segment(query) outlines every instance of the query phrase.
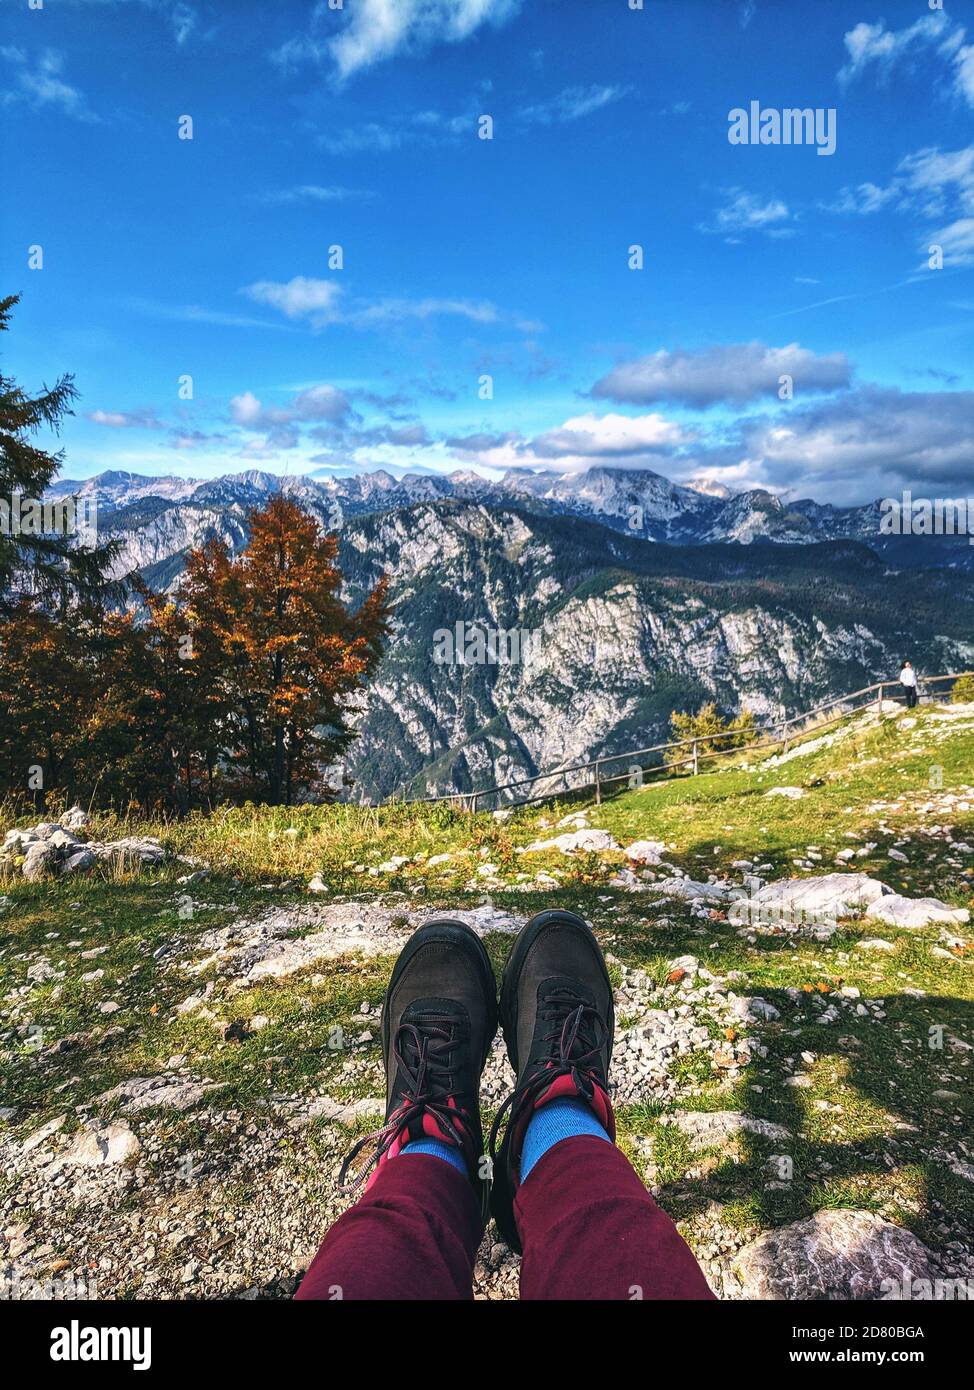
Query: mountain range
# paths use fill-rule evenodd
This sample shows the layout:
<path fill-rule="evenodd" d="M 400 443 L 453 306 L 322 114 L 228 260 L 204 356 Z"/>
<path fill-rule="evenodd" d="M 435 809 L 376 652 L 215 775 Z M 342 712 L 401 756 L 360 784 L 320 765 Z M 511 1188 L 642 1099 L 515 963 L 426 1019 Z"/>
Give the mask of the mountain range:
<path fill-rule="evenodd" d="M 964 536 L 895 536 L 881 533 L 880 500 L 860 506 L 840 507 L 807 499 L 790 502 L 760 488 L 733 494 L 710 483 L 678 484 L 653 471 L 597 467 L 574 473 L 510 469 L 497 481 L 465 469 L 450 473 L 408 472 L 398 477 L 383 469 L 346 476 L 305 474 L 288 478 L 254 469 L 206 481 L 111 471 L 84 481 L 60 480 L 49 495 L 96 498 L 100 515 L 113 533 L 165 517 L 161 529 L 173 531 L 174 512 L 189 526 L 204 525 L 215 512 L 240 517 L 281 487 L 328 518 L 338 506 L 345 517 L 406 508 L 417 503 L 451 499 L 481 502 L 489 506 L 519 505 L 551 515 L 576 515 L 648 541 L 698 545 L 719 542 L 812 544 L 825 539 L 857 539 L 903 566 L 922 568 L 948 566 L 974 570 L 974 550 Z"/>
<path fill-rule="evenodd" d="M 896 672 L 905 654 L 929 674 L 974 665 L 974 576 L 965 537 L 881 537 L 878 505 L 840 509 L 808 500 L 789 504 L 761 490 L 725 496 L 672 482 L 654 472 L 600 468 L 577 474 L 510 472 L 496 482 L 472 472 L 394 475 L 383 470 L 346 477 L 281 477 L 256 470 L 204 481 L 113 472 L 51 490 L 97 498 L 100 534 L 119 541 L 118 577 L 137 571 L 160 590 L 177 582 L 186 550 L 216 535 L 236 550 L 246 541 L 248 511 L 281 487 L 339 532 L 347 598 L 355 603 L 383 572 L 391 574 L 395 629 L 379 671 L 354 712 L 359 734 L 346 766 L 357 798 L 468 790 L 667 739 L 670 713 L 712 699 L 729 714 L 748 706 L 760 720 L 793 713 Z M 531 660 L 442 660 L 443 633 L 523 633 Z"/>

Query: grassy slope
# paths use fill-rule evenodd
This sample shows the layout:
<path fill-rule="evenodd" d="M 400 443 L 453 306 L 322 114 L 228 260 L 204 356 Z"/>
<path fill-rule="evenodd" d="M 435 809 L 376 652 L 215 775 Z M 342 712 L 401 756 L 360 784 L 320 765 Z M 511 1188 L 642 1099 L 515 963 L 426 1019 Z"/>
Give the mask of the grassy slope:
<path fill-rule="evenodd" d="M 550 806 L 517 813 L 505 823 L 438 808 L 242 810 L 174 825 L 128 826 L 107 818 L 92 828 L 101 838 L 133 830 L 159 834 L 175 852 L 197 855 L 214 867 L 212 878 L 188 890 L 197 901 L 191 921 L 178 917 L 181 865 L 141 876 L 29 885 L 8 878 L 0 955 L 0 999 L 25 982 L 28 965 L 40 956 L 69 968 L 64 985 L 40 984 L 31 995 L 29 1017 L 44 1042 L 118 1028 L 105 1045 L 66 1052 L 38 1067 L 27 1036 L 17 1036 L 2 1074 L 0 1105 L 18 1107 L 13 1123 L 21 1134 L 129 1076 L 158 1074 L 174 1054 L 184 1054 L 195 1071 L 227 1086 L 220 1102 L 256 1115 L 271 1092 L 295 1093 L 319 1087 L 350 1097 L 379 1090 L 378 1045 L 368 1049 L 373 1066 L 349 1079 L 327 1041 L 333 1028 L 362 1029 L 352 1017 L 364 999 L 379 1005 L 392 959 L 353 960 L 225 997 L 218 987 L 210 1006 L 228 1020 L 264 1013 L 271 1024 L 241 1044 L 221 1042 L 213 1024 L 169 1012 L 190 989 L 153 959 L 156 948 L 274 905 L 309 901 L 304 886 L 311 872 L 321 871 L 333 895 L 399 891 L 433 905 L 474 906 L 484 895 L 467 888 L 480 861 L 494 863 L 510 888 L 496 902 L 524 914 L 562 901 L 587 915 L 616 956 L 663 979 L 672 958 L 689 950 L 714 972 L 741 971 L 738 991 L 759 994 L 779 1006 L 782 1019 L 762 1033 L 769 1055 L 756 1059 L 730 1095 L 717 1076 L 695 1074 L 704 1091 L 686 1100 L 690 1109 L 742 1109 L 788 1126 L 795 1179 L 776 1186 L 767 1161 L 783 1144 L 747 1138 L 734 1151 L 692 1156 L 680 1134 L 659 1124 L 659 1106 L 631 1107 L 620 1114 L 622 1142 L 636 1156 L 639 1136 L 655 1136 L 655 1181 L 663 1205 L 678 1217 L 690 1217 L 718 1201 L 724 1223 L 749 1229 L 778 1224 L 828 1206 L 871 1207 L 911 1227 L 935 1246 L 944 1239 L 946 1213 L 974 1231 L 974 1185 L 951 1172 L 943 1153 L 961 1135 L 974 1131 L 970 1052 L 955 1044 L 974 1043 L 974 981 L 968 952 L 946 960 L 930 954 L 943 934 L 847 922 L 827 944 L 773 935 L 748 945 L 719 914 L 704 929 L 681 904 L 612 889 L 606 880 L 623 856 L 516 855 L 568 808 Z M 924 814 L 932 776 L 947 792 L 974 782 L 974 728 L 939 741 L 936 711 L 924 710 L 912 731 L 893 719 L 773 770 L 738 768 L 626 792 L 591 810 L 592 823 L 610 830 L 623 845 L 647 836 L 667 841 L 669 859 L 698 878 L 744 857 L 775 866 L 766 878 L 804 873 L 791 864 L 814 845 L 827 872 L 837 850 L 870 840 L 877 848 L 849 867 L 871 871 L 898 890 L 970 906 L 974 858 L 917 829 L 933 822 L 974 843 L 974 805 Z M 884 1003 L 886 1018 L 821 1027 L 806 987 L 843 982 Z M 174 1153 L 206 1142 L 205 1130 L 193 1112 L 171 1118 Z M 394 874 L 361 872 L 393 856 L 446 853 L 458 856 L 441 866 L 409 865 Z M 788 1088 L 786 1061 L 806 1049 L 815 1055 L 811 1090 Z M 857 939 L 878 934 L 895 944 L 896 952 L 876 955 L 854 950 Z M 554 873 L 563 887 L 547 891 L 516 879 L 530 869 Z M 802 801 L 763 798 L 767 788 L 786 783 L 809 787 Z M 892 863 L 886 851 L 901 835 L 911 835 L 908 864 Z M 312 1145 L 291 1155 L 298 1180 L 316 1164 Z M 511 941 L 496 935 L 486 943 L 499 970 Z M 930 1047 L 930 1027 L 944 1025 L 946 1047 Z M 109 998 L 123 1007 L 106 1019 L 95 1010 Z M 97 961 L 81 963 L 80 951 L 107 946 Z M 82 984 L 78 975 L 98 966 L 105 978 Z M 940 1088 L 959 1093 L 960 1100 L 932 1099 Z M 782 992 L 790 986 L 803 990 L 797 1005 Z M 873 808 L 901 798 L 899 810 Z"/>

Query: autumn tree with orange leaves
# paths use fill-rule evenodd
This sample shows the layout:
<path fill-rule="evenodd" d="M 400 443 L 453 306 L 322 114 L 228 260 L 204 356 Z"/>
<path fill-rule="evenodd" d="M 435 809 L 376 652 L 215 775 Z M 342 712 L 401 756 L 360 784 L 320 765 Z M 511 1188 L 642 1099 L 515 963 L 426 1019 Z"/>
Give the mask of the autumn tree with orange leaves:
<path fill-rule="evenodd" d="M 189 555 L 180 595 L 191 634 L 205 644 L 200 654 L 213 676 L 212 699 L 220 714 L 219 741 L 239 783 L 255 798 L 274 804 L 292 804 L 296 799 L 324 792 L 323 768 L 347 747 L 355 735 L 348 725 L 348 701 L 377 666 L 388 627 L 387 581 L 383 578 L 355 613 L 341 602 L 336 537 L 323 533 L 315 517 L 281 494 L 249 516 L 250 538 L 242 553 L 234 558 L 218 540 Z"/>
<path fill-rule="evenodd" d="M 156 594 L 138 579 L 130 587 L 139 608 L 126 612 L 77 603 L 67 616 L 24 597 L 5 618 L 0 646 L 0 784 L 43 808 L 45 792 L 57 790 L 74 800 L 177 812 L 247 798 L 278 805 L 329 796 L 324 770 L 355 736 L 348 723 L 349 700 L 376 667 L 388 627 L 387 585 L 383 579 L 354 613 L 342 603 L 336 539 L 295 503 L 279 495 L 249 517 L 250 539 L 238 557 L 217 540 L 188 555 L 185 574 L 173 594 Z M 35 765 L 43 769 L 35 795 L 27 776 Z"/>

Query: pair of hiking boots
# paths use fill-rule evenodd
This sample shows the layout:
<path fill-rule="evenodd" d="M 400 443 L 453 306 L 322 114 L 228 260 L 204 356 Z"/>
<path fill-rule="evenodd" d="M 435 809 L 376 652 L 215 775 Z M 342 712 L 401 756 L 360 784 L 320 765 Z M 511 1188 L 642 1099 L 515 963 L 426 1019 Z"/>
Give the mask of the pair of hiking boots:
<path fill-rule="evenodd" d="M 386 1119 L 381 1129 L 357 1142 L 342 1167 L 341 1183 L 353 1172 L 356 1187 L 413 1140 L 434 1139 L 458 1148 L 481 1200 L 484 1222 L 491 1212 L 505 1241 L 520 1252 L 513 1207 L 525 1131 L 536 1108 L 557 1097 L 580 1097 L 614 1140 L 614 1120 L 607 1090 L 614 1024 L 613 995 L 603 954 L 587 924 L 570 911 L 548 910 L 532 918 L 520 931 L 504 972 L 498 1007 L 493 970 L 481 939 L 464 923 L 440 917 L 423 924 L 406 944 L 394 967 L 382 1010 L 382 1043 L 387 1082 Z M 496 1033 L 498 1015 L 517 1084 L 498 1112 L 490 1132 L 490 1162 L 485 1159 L 479 1100 L 480 1079 Z M 498 1153 L 497 1139 L 505 1115 L 508 1121 Z"/>

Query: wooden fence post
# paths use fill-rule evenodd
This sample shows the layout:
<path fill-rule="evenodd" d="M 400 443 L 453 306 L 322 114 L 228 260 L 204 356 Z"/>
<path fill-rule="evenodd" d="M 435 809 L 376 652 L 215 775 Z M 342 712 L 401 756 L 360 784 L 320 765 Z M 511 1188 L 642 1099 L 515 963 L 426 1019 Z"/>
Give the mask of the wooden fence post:
<path fill-rule="evenodd" d="M 600 762 L 597 760 L 595 764 L 595 799 L 596 805 L 601 805 Z"/>
<path fill-rule="evenodd" d="M 693 767 L 693 774 L 695 777 L 698 773 L 699 764 L 698 753 L 698 740 L 694 738 L 692 747 Z"/>

